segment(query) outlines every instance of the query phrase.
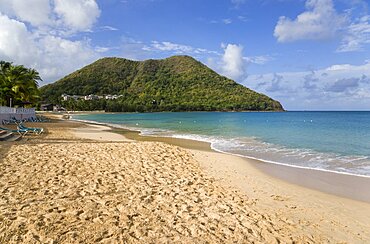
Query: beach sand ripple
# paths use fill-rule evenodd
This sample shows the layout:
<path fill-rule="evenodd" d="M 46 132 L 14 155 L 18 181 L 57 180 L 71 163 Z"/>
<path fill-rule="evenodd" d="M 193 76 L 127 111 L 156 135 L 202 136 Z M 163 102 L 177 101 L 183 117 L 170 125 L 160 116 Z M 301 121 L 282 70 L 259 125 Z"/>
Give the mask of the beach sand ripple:
<path fill-rule="evenodd" d="M 13 144 L 0 164 L 0 243 L 15 243 L 19 242 L 32 243 L 50 243 L 54 242 L 71 243 L 83 242 L 90 243 L 98 242 L 105 243 L 171 243 L 175 242 L 188 243 L 259 243 L 324 242 L 328 240 L 321 236 L 307 236 L 298 224 L 285 222 L 275 214 L 270 215 L 259 212 L 254 208 L 255 203 L 240 192 L 224 188 L 214 180 L 203 173 L 199 165 L 188 151 L 175 146 L 153 142 L 109 143 L 104 142 L 71 142 L 67 143 Z"/>

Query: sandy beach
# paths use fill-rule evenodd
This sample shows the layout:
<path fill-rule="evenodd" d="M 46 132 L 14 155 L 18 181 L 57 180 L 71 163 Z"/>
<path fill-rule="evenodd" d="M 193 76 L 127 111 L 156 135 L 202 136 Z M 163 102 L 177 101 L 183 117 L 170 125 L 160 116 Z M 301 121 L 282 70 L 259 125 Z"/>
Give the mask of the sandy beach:
<path fill-rule="evenodd" d="M 212 151 L 206 143 L 158 138 L 146 138 L 141 141 L 107 127 L 60 120 L 52 123 L 38 124 L 47 130 L 41 137 L 31 136 L 19 142 L 0 144 L 0 243 L 151 243 L 366 243 L 370 242 L 370 203 L 359 201 L 314 190 L 276 178 L 254 165 L 258 162 Z"/>

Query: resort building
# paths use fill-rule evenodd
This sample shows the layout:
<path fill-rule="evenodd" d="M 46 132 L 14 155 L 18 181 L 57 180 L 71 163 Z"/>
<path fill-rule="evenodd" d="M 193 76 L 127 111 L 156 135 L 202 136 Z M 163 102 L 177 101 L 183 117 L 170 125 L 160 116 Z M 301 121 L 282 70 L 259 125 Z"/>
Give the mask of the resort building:
<path fill-rule="evenodd" d="M 77 95 L 73 95 L 63 94 L 60 96 L 62 97 L 62 101 L 67 101 L 72 99 L 77 100 L 87 100 L 85 101 L 94 100 L 104 99 L 107 100 L 114 100 L 119 98 L 123 96 L 121 95 L 110 95 L 100 96 L 92 94 L 84 96 Z"/>
<path fill-rule="evenodd" d="M 63 94 L 61 96 L 63 101 L 67 101 L 72 99 L 77 100 L 84 98 L 84 96 L 75 95 L 71 95 Z"/>

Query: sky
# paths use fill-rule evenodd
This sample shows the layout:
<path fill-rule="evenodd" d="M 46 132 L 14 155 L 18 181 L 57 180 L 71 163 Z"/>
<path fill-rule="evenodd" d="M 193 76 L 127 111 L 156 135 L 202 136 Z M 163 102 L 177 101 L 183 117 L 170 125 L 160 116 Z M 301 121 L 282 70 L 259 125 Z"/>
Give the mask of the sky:
<path fill-rule="evenodd" d="M 9 61 L 37 69 L 43 80 L 40 85 L 51 83 L 100 58 L 110 56 L 126 58 L 134 60 L 159 59 L 175 55 L 189 55 L 200 61 L 217 72 L 250 88 L 280 101 L 286 110 L 370 110 L 370 25 L 369 0 L 0 0 L 0 60 Z"/>

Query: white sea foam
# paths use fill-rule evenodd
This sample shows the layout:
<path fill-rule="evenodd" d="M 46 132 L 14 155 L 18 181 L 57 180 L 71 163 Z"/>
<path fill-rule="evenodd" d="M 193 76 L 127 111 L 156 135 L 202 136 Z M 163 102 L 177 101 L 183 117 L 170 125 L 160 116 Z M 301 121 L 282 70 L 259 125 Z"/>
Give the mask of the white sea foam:
<path fill-rule="evenodd" d="M 85 120 L 77 119 L 71 117 L 70 120 L 78 121 L 81 122 L 85 123 L 101 125 L 108 126 L 113 128 L 124 129 L 139 132 L 141 132 L 141 128 L 136 127 L 132 127 L 119 124 L 112 123 L 106 122 L 101 122 L 89 120 Z"/>
<path fill-rule="evenodd" d="M 369 173 L 370 171 L 370 158 L 363 156 L 343 156 L 327 153 L 322 153 L 307 149 L 296 149 L 287 148 L 269 143 L 259 141 L 254 138 L 241 138 L 227 139 L 220 137 L 205 136 L 190 134 L 173 134 L 171 137 L 183 139 L 187 139 L 201 141 L 210 143 L 213 150 L 220 152 L 248 158 L 274 164 L 298 168 L 323 171 L 365 177 L 370 177 Z M 348 162 L 358 162 L 352 166 L 354 167 L 348 167 Z M 362 161 L 364 165 L 358 164 L 359 161 Z"/>
<path fill-rule="evenodd" d="M 319 170 L 344 174 L 355 175 L 365 177 L 370 177 L 370 158 L 363 156 L 342 156 L 334 154 L 318 152 L 307 149 L 295 149 L 287 148 L 269 143 L 264 142 L 260 142 L 257 140 L 248 138 L 247 143 L 244 140 L 240 139 L 229 144 L 225 143 L 221 144 L 215 143 L 212 144 L 212 148 L 217 151 L 244 157 L 255 159 L 269 163 L 299 168 L 303 168 L 315 170 Z"/>

